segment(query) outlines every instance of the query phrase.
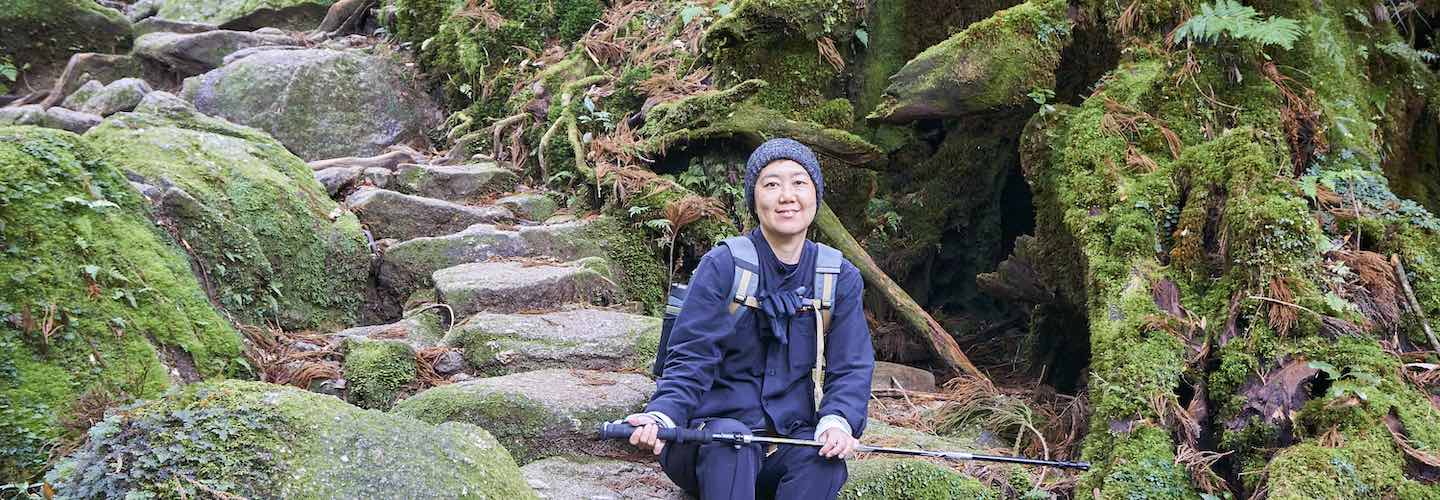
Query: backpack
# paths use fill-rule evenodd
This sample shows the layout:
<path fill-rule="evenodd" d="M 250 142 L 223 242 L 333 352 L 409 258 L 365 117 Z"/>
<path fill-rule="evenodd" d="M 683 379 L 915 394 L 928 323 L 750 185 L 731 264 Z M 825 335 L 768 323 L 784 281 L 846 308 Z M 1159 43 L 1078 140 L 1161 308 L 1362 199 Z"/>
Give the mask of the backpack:
<path fill-rule="evenodd" d="M 821 398 L 821 378 L 824 355 L 824 326 L 829 324 L 835 297 L 835 291 L 844 258 L 839 250 L 824 244 L 817 243 L 819 251 L 816 260 L 814 282 L 806 301 L 811 308 L 817 310 L 817 359 L 813 375 L 815 382 L 815 403 L 817 407 Z M 748 237 L 738 236 L 725 239 L 720 244 L 729 247 L 734 261 L 735 269 L 730 295 L 732 299 L 728 307 L 731 318 L 737 318 L 742 306 L 758 308 L 758 301 L 753 297 L 758 288 L 759 267 L 758 256 L 754 244 Z M 656 378 L 661 377 L 668 355 L 669 337 L 675 321 L 681 310 L 689 290 L 688 284 L 672 284 L 668 295 L 656 357 L 651 371 Z"/>

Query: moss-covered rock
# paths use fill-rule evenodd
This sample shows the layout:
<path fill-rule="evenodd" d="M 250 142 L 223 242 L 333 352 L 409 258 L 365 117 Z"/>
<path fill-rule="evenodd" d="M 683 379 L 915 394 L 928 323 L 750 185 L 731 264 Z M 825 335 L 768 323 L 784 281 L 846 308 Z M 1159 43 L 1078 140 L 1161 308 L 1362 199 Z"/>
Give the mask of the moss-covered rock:
<path fill-rule="evenodd" d="M 98 151 L 114 159 L 117 166 L 162 189 L 160 215 L 174 228 L 176 236 L 188 250 L 210 294 L 230 313 L 244 322 L 278 321 L 283 326 L 296 328 L 329 327 L 352 324 L 366 288 L 370 256 L 358 221 L 331 201 L 306 164 L 265 133 L 200 114 L 177 99 L 152 93 L 136 112 L 115 115 L 86 135 Z"/>
<path fill-rule="evenodd" d="M 89 442 L 53 469 L 48 479 L 56 486 L 60 498 L 118 498 L 130 495 L 183 496 L 197 497 L 220 494 L 271 498 L 400 497 L 490 499 L 535 498 L 509 453 L 484 429 L 462 423 L 425 424 L 410 418 L 356 408 L 334 398 L 290 387 L 254 382 L 226 381 L 193 385 L 158 400 L 115 413 L 91 429 Z"/>
<path fill-rule="evenodd" d="M 928 461 L 912 459 L 869 459 L 847 461 L 850 476 L 838 497 L 849 500 L 871 499 L 876 500 L 906 499 L 925 500 L 958 499 L 1000 499 L 1001 495 L 977 480 Z"/>
<path fill-rule="evenodd" d="M 185 80 L 184 94 L 201 112 L 267 131 L 294 153 L 307 161 L 351 156 L 360 157 L 379 155 L 387 146 L 421 138 L 438 117 L 433 104 L 417 86 L 397 55 L 382 48 L 371 49 L 372 53 L 361 50 L 336 50 L 318 48 L 298 50 L 261 50 L 231 61 L 213 71 Z"/>
<path fill-rule="evenodd" d="M 74 437 L 61 423 L 77 417 L 74 407 L 90 389 L 122 390 L 136 397 L 154 396 L 173 382 L 246 374 L 239 334 L 213 309 L 181 253 L 147 217 L 147 205 L 114 165 L 72 133 L 29 127 L 0 127 L 0 275 L 7 277 L 0 291 L 0 420 L 0 477 L 23 481 L 36 472 L 59 439 Z"/>
<path fill-rule="evenodd" d="M 623 291 L 613 281 L 609 266 L 603 258 L 588 257 L 563 264 L 533 264 L 521 261 L 506 261 L 471 263 L 438 270 L 432 274 L 437 298 L 451 307 L 458 318 L 483 311 L 504 313 L 552 310 L 572 304 L 612 305 L 623 301 Z"/>
<path fill-rule="evenodd" d="M 808 114 L 833 98 L 845 94 L 844 56 L 851 53 L 860 16 L 855 2 L 844 0 L 743 0 L 736 3 L 730 15 L 718 20 L 705 35 L 703 46 L 713 60 L 716 83 L 724 88 L 751 79 L 762 80 L 770 84 L 759 91 L 755 99 L 758 105 L 777 111 L 787 119 L 806 119 Z M 834 55 L 842 59 L 837 66 L 823 57 L 819 47 L 822 39 L 827 40 L 836 51 Z"/>
<path fill-rule="evenodd" d="M 103 7 L 90 0 L 7 0 L 0 8 L 0 58 L 6 58 L 24 73 L 34 73 L 38 76 L 54 77 L 57 69 L 63 68 L 72 52 L 122 52 L 129 47 L 132 37 L 130 22 L 117 11 Z M 32 84 L 42 88 L 51 82 L 36 79 Z"/>
<path fill-rule="evenodd" d="M 659 344 L 660 319 L 600 309 L 575 309 L 536 315 L 479 313 L 454 326 L 443 342 L 447 345 L 463 348 L 467 361 L 483 373 L 497 375 L 548 368 L 575 368 L 607 371 L 650 370 Z"/>
<path fill-rule="evenodd" d="M 1071 27 L 1067 2 L 1060 0 L 1033 0 L 999 12 L 919 54 L 893 76 L 885 92 L 885 101 L 871 114 L 872 118 L 898 122 L 956 117 L 968 113 L 1029 102 L 1031 91 L 1054 89 L 1061 52 L 1069 43 Z"/>
<path fill-rule="evenodd" d="M 307 30 L 315 28 L 324 17 L 329 7 L 336 0 L 161 0 L 156 16 L 162 18 L 177 21 L 212 24 L 227 29 L 246 31 L 264 27 L 272 27 L 294 30 Z"/>
<path fill-rule="evenodd" d="M 514 218 L 506 208 L 494 206 L 471 206 L 427 197 L 403 194 L 393 191 L 365 186 L 346 197 L 345 204 L 373 234 L 377 238 L 391 238 L 403 241 L 423 237 L 444 235 L 461 231 L 475 224 L 509 223 Z"/>
<path fill-rule="evenodd" d="M 347 339 L 342 346 L 345 352 L 343 374 L 348 383 L 347 400 L 360 407 L 374 409 L 388 409 L 400 396 L 400 390 L 415 380 L 417 371 L 414 348 L 408 343 L 400 340 L 371 340 Z"/>
<path fill-rule="evenodd" d="M 474 380 L 428 389 L 397 404 L 392 412 L 434 423 L 451 421 L 471 423 L 486 428 L 523 464 L 537 459 L 560 454 L 587 454 L 601 456 L 623 456 L 634 451 L 628 443 L 595 440 L 595 433 L 600 423 L 620 418 L 641 409 L 654 391 L 654 384 L 648 377 L 632 373 L 625 374 L 584 370 L 548 369 Z"/>
<path fill-rule="evenodd" d="M 396 189 L 405 193 L 460 203 L 479 203 L 500 193 L 507 192 L 515 188 L 518 179 L 515 173 L 492 162 L 485 163 L 458 165 L 428 165 L 402 164 L 395 172 Z"/>

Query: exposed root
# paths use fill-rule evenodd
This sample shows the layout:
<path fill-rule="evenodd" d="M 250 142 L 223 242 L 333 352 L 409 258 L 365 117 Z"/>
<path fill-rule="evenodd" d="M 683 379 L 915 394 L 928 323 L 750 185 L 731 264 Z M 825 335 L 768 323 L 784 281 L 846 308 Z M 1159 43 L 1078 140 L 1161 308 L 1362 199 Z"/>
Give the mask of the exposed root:
<path fill-rule="evenodd" d="M 826 61 L 837 71 L 843 71 L 845 67 L 845 61 L 837 49 L 833 40 L 827 36 L 823 36 L 816 39 L 817 49 L 822 60 Z"/>
<path fill-rule="evenodd" d="M 1224 479 L 1214 472 L 1213 466 L 1218 461 L 1234 451 L 1221 453 L 1196 449 L 1193 445 L 1185 444 L 1180 444 L 1177 449 L 1174 464 L 1184 466 L 1194 484 L 1202 490 L 1213 495 L 1229 492 L 1229 483 Z"/>

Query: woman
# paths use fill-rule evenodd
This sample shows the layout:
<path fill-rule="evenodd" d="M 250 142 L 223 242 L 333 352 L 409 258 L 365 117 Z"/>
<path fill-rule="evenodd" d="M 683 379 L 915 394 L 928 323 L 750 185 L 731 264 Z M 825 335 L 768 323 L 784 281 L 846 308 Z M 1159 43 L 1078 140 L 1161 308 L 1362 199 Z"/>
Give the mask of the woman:
<path fill-rule="evenodd" d="M 862 304 L 863 284 L 857 269 L 843 259 L 824 339 L 823 396 L 817 406 L 811 372 L 816 362 L 816 313 L 798 308 L 812 301 L 805 288 L 813 283 L 819 245 L 805 238 L 825 191 L 819 163 L 811 149 L 791 139 L 773 139 L 759 146 L 749 158 L 745 180 L 747 204 L 760 225 L 747 236 L 757 251 L 759 269 L 758 308 L 746 308 L 733 317 L 729 310 L 735 262 L 729 247 L 721 244 L 703 257 L 692 279 L 688 296 L 670 335 L 669 354 L 656 391 L 644 413 L 628 416 L 627 422 L 640 428 L 632 434 L 631 443 L 659 453 L 664 471 L 678 486 L 705 499 L 749 499 L 757 496 L 787 499 L 835 498 L 848 476 L 843 459 L 852 455 L 865 425 L 874 357 Z M 781 445 L 777 447 L 686 444 L 668 447 L 656 438 L 659 428 L 678 425 L 718 432 L 739 432 L 823 441 L 823 448 Z"/>

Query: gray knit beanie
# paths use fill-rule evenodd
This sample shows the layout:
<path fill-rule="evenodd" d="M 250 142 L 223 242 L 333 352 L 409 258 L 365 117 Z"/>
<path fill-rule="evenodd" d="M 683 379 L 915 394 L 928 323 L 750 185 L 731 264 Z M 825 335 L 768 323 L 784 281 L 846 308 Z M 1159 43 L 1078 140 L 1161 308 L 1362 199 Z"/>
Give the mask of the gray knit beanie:
<path fill-rule="evenodd" d="M 806 169 L 815 185 L 817 207 L 823 198 L 824 184 L 819 162 L 813 151 L 800 142 L 787 138 L 777 138 L 766 141 L 749 156 L 744 183 L 747 206 L 752 215 L 755 211 L 754 190 L 756 181 L 761 170 L 773 161 L 785 159 L 794 161 Z"/>

